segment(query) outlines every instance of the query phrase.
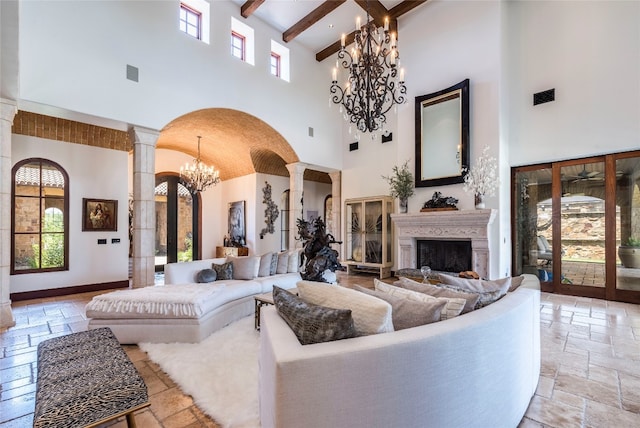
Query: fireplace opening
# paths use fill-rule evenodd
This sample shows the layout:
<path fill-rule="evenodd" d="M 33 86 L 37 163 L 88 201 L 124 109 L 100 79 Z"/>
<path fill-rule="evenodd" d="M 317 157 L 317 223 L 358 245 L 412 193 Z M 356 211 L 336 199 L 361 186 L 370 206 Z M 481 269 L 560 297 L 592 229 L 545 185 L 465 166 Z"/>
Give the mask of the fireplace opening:
<path fill-rule="evenodd" d="M 460 273 L 459 272 L 471 270 L 472 260 L 472 249 L 470 241 L 440 240 L 417 240 L 417 259 L 418 263 L 416 267 L 419 269 L 422 266 L 429 266 L 433 271 L 452 272 Z"/>

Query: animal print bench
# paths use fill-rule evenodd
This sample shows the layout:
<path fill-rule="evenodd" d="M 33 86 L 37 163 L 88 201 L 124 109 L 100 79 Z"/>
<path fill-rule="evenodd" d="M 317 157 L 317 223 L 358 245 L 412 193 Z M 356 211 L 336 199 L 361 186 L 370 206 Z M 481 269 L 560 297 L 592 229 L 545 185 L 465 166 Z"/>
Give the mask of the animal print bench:
<path fill-rule="evenodd" d="M 150 405 L 145 383 L 109 328 L 100 328 L 93 330 L 72 334 L 47 340 L 39 344 L 37 354 L 37 380 L 36 401 L 33 428 L 45 427 L 91 427 L 125 415 L 129 427 L 136 427 L 133 412 Z"/>

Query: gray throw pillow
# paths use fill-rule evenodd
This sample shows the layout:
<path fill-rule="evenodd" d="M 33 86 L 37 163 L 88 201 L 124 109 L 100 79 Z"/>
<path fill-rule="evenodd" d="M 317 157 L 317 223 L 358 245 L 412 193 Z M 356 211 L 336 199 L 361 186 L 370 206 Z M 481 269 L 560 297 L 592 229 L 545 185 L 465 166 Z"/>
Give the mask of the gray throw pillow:
<path fill-rule="evenodd" d="M 282 252 L 278 253 L 278 258 L 276 272 L 278 274 L 283 274 L 288 272 L 288 264 L 289 254 L 286 250 Z"/>
<path fill-rule="evenodd" d="M 436 284 L 437 286 L 451 290 L 478 293 L 480 298 L 474 309 L 478 309 L 487 306 L 503 297 L 508 291 L 511 286 L 512 278 L 510 277 L 494 280 L 470 279 L 460 278 L 447 275 L 439 275 L 439 279 L 442 284 Z"/>
<path fill-rule="evenodd" d="M 277 273 L 278 257 L 278 253 L 275 253 L 275 251 L 272 255 L 269 273 L 270 275 L 274 275 Z"/>
<path fill-rule="evenodd" d="M 356 331 L 350 309 L 334 309 L 308 303 L 299 297 L 279 287 L 273 286 L 273 292 L 274 304 L 279 314 L 290 327 L 302 345 L 345 339 L 357 336 Z"/>
<path fill-rule="evenodd" d="M 436 299 L 426 302 L 421 302 L 399 297 L 393 296 L 387 293 L 377 291 L 365 288 L 358 285 L 354 285 L 354 289 L 386 301 L 392 306 L 392 318 L 395 331 L 436 322 L 440 320 L 442 311 L 447 302 L 446 300 Z"/>
<path fill-rule="evenodd" d="M 398 281 L 394 282 L 394 285 L 410 290 L 426 294 L 434 297 L 457 298 L 462 298 L 466 300 L 465 305 L 461 313 L 463 314 L 474 310 L 480 298 L 480 294 L 441 287 L 427 283 L 420 283 L 407 278 L 400 278 Z"/>
<path fill-rule="evenodd" d="M 233 279 L 233 265 L 230 261 L 225 263 L 221 264 L 212 263 L 212 267 L 216 272 L 217 276 L 217 280 L 229 280 Z"/>
<path fill-rule="evenodd" d="M 208 283 L 216 281 L 217 275 L 216 271 L 212 269 L 204 269 L 200 271 L 199 271 L 196 277 L 196 282 L 199 283 Z"/>
<path fill-rule="evenodd" d="M 268 252 L 260 256 L 260 261 L 258 275 L 259 277 L 263 277 L 270 276 L 270 271 L 272 263 L 273 257 L 273 252 Z"/>

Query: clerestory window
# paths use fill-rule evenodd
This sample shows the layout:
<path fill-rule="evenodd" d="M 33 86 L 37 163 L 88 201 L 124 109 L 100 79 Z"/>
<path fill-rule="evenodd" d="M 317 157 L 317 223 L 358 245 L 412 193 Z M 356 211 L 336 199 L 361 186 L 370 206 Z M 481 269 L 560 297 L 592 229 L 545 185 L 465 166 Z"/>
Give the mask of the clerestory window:
<path fill-rule="evenodd" d="M 12 206 L 13 210 L 11 244 L 11 274 L 30 273 L 48 271 L 68 270 L 68 175 L 64 169 L 53 161 L 37 158 L 31 158 L 17 163 L 12 170 L 13 183 L 12 194 Z"/>
<path fill-rule="evenodd" d="M 191 36 L 201 40 L 201 26 L 202 14 L 198 11 L 190 7 L 184 3 L 180 3 L 180 30 Z"/>

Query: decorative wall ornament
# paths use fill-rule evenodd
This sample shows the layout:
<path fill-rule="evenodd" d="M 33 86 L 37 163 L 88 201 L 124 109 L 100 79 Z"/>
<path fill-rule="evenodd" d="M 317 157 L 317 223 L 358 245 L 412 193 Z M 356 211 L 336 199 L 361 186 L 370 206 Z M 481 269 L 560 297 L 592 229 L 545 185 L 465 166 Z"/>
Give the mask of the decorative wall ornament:
<path fill-rule="evenodd" d="M 272 199 L 272 188 L 270 184 L 265 180 L 265 187 L 262 189 L 263 193 L 263 203 L 267 205 L 265 212 L 265 219 L 266 227 L 261 230 L 260 237 L 262 240 L 267 233 L 273 234 L 275 230 L 274 224 L 279 215 L 279 211 L 278 207 Z"/>

